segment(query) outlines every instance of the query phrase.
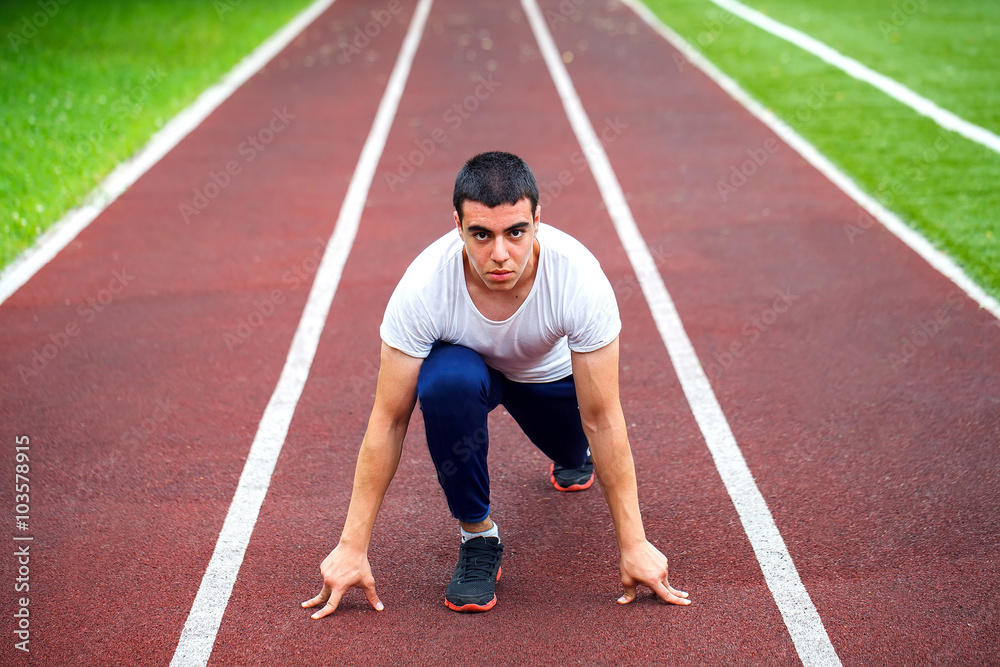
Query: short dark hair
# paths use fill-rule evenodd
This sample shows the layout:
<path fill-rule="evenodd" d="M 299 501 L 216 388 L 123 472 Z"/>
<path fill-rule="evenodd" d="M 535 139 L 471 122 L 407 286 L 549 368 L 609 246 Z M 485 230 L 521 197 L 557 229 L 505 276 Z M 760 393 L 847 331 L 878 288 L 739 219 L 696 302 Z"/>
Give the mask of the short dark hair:
<path fill-rule="evenodd" d="M 465 201 L 474 201 L 491 208 L 504 204 L 514 205 L 526 197 L 530 200 L 532 216 L 538 206 L 539 192 L 535 178 L 531 170 L 523 160 L 517 156 L 507 152 L 493 151 L 478 154 L 467 161 L 456 177 L 453 198 L 453 203 L 461 221 L 463 216 L 462 205 Z"/>

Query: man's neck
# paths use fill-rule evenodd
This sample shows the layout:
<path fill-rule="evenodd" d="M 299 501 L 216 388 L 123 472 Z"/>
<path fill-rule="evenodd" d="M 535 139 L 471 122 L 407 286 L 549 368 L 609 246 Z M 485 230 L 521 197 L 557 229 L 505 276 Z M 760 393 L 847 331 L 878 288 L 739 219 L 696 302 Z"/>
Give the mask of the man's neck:
<path fill-rule="evenodd" d="M 467 288 L 474 304 L 481 314 L 488 319 L 495 321 L 503 321 L 512 316 L 520 307 L 530 293 L 536 276 L 540 251 L 540 247 L 536 238 L 534 242 L 532 255 L 517 283 L 511 290 L 501 291 L 491 290 L 483 283 L 482 279 L 472 268 L 463 248 L 463 260 L 465 279 Z"/>

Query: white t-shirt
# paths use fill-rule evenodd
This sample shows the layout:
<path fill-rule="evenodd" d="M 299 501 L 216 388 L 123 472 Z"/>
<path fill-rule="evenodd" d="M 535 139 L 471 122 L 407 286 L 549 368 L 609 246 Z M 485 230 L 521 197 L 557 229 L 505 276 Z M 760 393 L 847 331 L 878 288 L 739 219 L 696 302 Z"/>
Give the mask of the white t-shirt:
<path fill-rule="evenodd" d="M 516 312 L 505 321 L 492 321 L 482 315 L 472 301 L 465 280 L 462 237 L 454 229 L 430 245 L 410 264 L 389 300 L 380 329 L 381 338 L 388 345 L 413 357 L 426 358 L 435 342 L 440 341 L 466 346 L 478 352 L 487 364 L 513 381 L 531 383 L 552 382 L 572 374 L 570 351 L 587 352 L 599 349 L 612 342 L 620 333 L 621 323 L 613 289 L 595 257 L 579 242 L 567 234 L 540 223 L 537 238 L 540 248 L 535 279 L 529 294 Z"/>

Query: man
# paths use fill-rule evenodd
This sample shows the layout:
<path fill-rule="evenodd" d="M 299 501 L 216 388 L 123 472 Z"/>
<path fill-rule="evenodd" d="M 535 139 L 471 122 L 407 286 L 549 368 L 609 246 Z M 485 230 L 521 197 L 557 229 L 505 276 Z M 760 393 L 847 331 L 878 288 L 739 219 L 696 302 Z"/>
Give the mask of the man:
<path fill-rule="evenodd" d="M 459 560 L 445 596 L 446 606 L 461 613 L 492 609 L 503 550 L 497 524 L 490 518 L 487 414 L 502 403 L 533 443 L 552 460 L 550 479 L 558 490 L 573 491 L 590 487 L 595 470 L 613 518 L 621 555 L 620 570 L 624 593 L 617 601 L 624 604 L 634 600 L 638 583 L 649 587 L 666 602 L 689 605 L 688 595 L 669 586 L 667 559 L 646 540 L 638 506 L 635 472 L 619 397 L 618 370 L 620 320 L 613 290 L 596 259 L 575 239 L 540 222 L 537 186 L 532 172 L 519 157 L 493 151 L 472 157 L 457 175 L 453 199 L 458 234 L 449 233 L 424 250 L 408 268 L 389 301 L 380 331 L 383 343 L 374 404 L 358 458 L 351 501 L 339 544 L 322 563 L 323 590 L 302 607 L 325 605 L 312 616 L 319 619 L 333 612 L 347 589 L 361 587 L 373 609 L 382 610 L 366 554 L 380 504 L 399 463 L 402 444 L 414 405 L 420 401 L 429 449 L 450 510 L 460 526 Z"/>

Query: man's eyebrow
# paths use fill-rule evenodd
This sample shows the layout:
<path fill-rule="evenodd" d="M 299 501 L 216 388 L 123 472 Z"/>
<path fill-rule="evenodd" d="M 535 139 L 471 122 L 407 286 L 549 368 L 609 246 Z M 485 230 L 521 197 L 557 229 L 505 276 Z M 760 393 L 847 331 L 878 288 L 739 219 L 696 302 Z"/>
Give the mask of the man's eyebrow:
<path fill-rule="evenodd" d="M 466 230 L 471 233 L 478 233 L 483 232 L 489 234 L 493 233 L 491 230 L 479 225 L 469 225 Z M 505 233 L 520 229 L 527 228 L 530 223 L 526 222 L 518 222 L 503 230 Z"/>

